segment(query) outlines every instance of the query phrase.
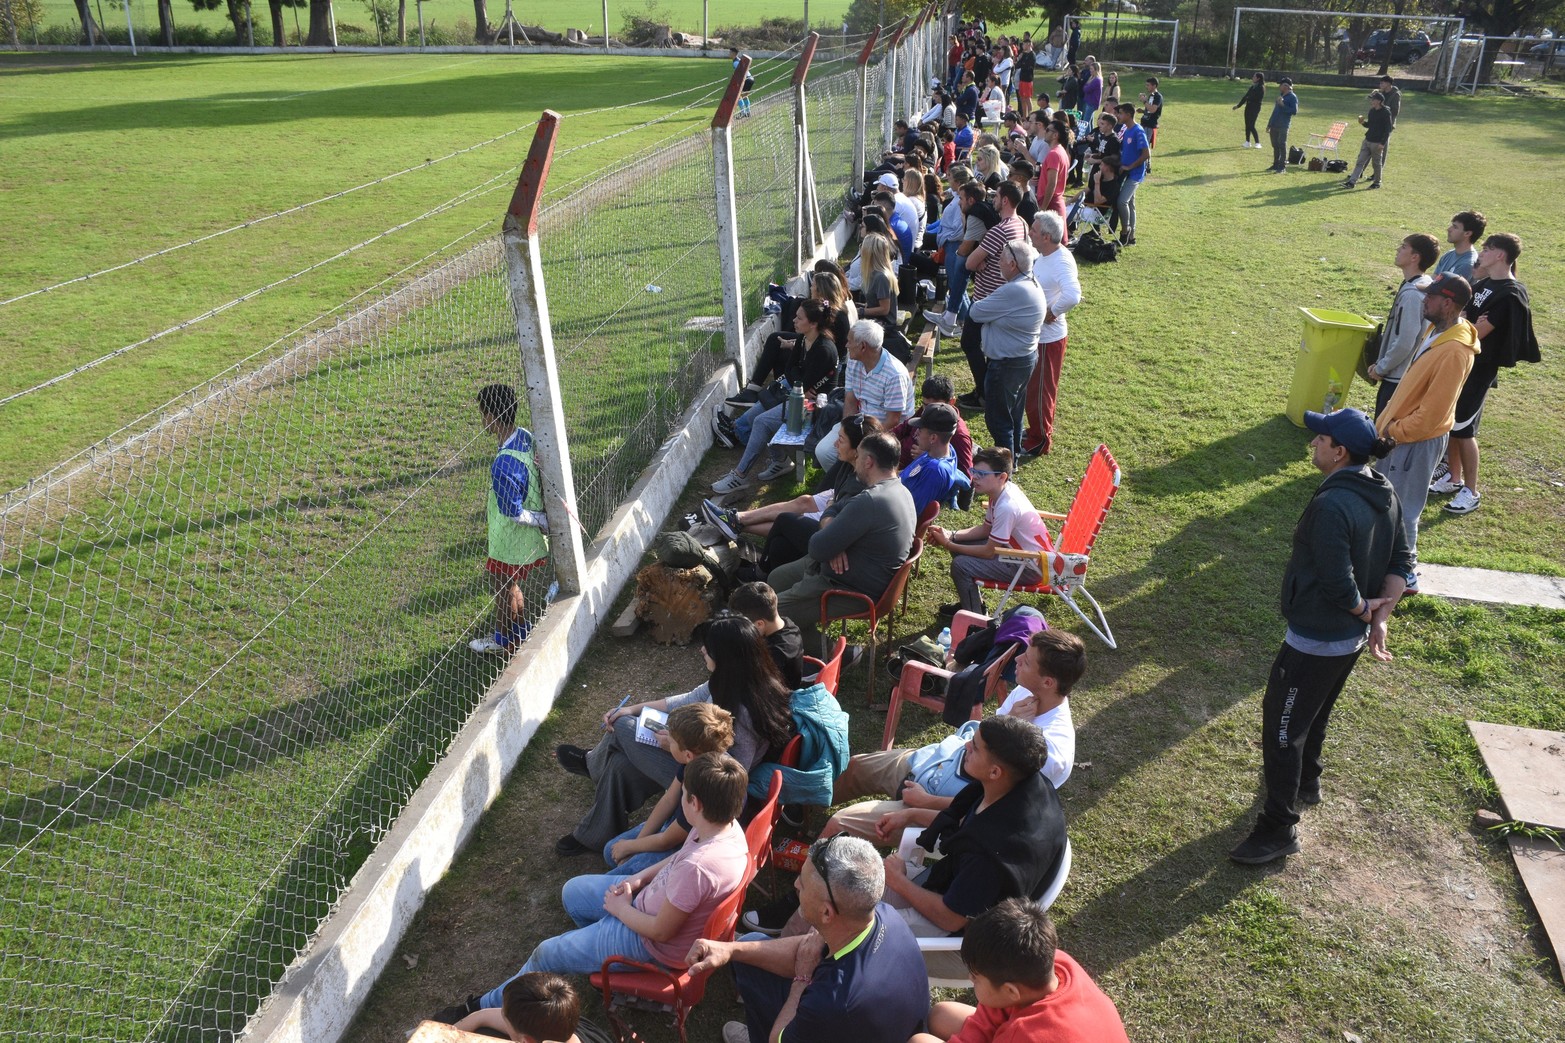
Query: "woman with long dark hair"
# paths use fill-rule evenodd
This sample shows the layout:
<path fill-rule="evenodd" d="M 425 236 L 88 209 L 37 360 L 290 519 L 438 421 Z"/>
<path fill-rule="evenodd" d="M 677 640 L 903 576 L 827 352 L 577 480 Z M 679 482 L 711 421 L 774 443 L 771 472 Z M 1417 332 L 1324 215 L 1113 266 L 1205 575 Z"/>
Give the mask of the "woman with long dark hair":
<path fill-rule="evenodd" d="M 790 692 L 756 626 L 746 617 L 724 614 L 708 623 L 701 643 L 708 679 L 686 694 L 619 706 L 605 713 L 602 723 L 608 732 L 591 751 L 567 743 L 556 747 L 556 758 L 566 770 L 593 779 L 596 789 L 593 804 L 574 830 L 555 843 L 556 854 L 568 856 L 597 851 L 627 828 L 630 814 L 673 782 L 680 767 L 667 749 L 667 732 L 658 733 L 658 747 L 637 741 L 637 723 L 641 710 L 648 707 L 666 712 L 691 702 L 711 702 L 733 714 L 735 738 L 729 753 L 749 771 L 764 760 L 777 760 L 793 733 Z"/>

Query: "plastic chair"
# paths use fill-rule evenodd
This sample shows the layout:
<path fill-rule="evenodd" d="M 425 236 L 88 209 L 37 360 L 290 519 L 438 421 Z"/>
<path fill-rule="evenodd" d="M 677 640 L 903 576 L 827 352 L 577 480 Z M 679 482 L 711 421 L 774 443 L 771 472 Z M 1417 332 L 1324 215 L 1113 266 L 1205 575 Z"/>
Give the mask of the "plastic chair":
<path fill-rule="evenodd" d="M 872 694 L 874 689 L 879 623 L 887 621 L 888 643 L 899 601 L 905 602 L 905 591 L 913 570 L 917 565 L 923 549 L 923 541 L 915 538 L 908 556 L 895 573 L 878 600 L 856 591 L 841 589 L 829 589 L 821 595 L 821 625 L 823 650 L 828 637 L 826 633 L 833 622 L 865 619 L 870 623 L 869 644 L 869 673 L 868 692 Z M 849 600 L 859 607 L 842 607 L 835 611 L 829 606 L 833 598 Z"/>
<path fill-rule="evenodd" d="M 1100 444 L 1095 451 L 1067 514 L 1063 515 L 1039 511 L 1040 518 L 1064 521 L 1057 544 L 1038 552 L 997 548 L 998 556 L 1017 561 L 1017 573 L 1009 584 L 994 580 L 979 580 L 978 585 L 985 589 L 1005 589 L 994 615 L 1000 615 L 1013 591 L 1060 596 L 1071 610 L 1111 649 L 1117 646 L 1101 606 L 1084 586 L 1095 541 L 1121 482 L 1121 471 L 1107 447 Z M 1040 582 L 1033 584 L 1017 583 L 1024 565 L 1029 562 L 1037 564 L 1042 575 Z M 1090 618 L 1074 600 L 1077 593 L 1088 602 L 1097 619 Z"/>
<path fill-rule="evenodd" d="M 814 677 L 814 682 L 823 685 L 832 696 L 836 696 L 840 677 L 843 657 L 847 644 L 846 637 L 840 636 L 831 650 L 829 659 L 825 661 L 807 655 L 803 657 L 805 664 L 804 677 Z"/>
<path fill-rule="evenodd" d="M 915 660 L 909 660 L 903 667 L 897 683 L 891 691 L 881 749 L 888 750 L 893 747 L 903 702 L 911 702 L 937 713 L 944 709 L 944 697 L 922 695 L 922 682 L 928 676 L 948 683 L 954 672 Z M 986 701 L 997 700 L 1004 682 L 1002 674 L 1020 649 L 1012 648 L 997 659 L 985 672 L 984 699 L 974 705 L 971 715 L 972 720 L 981 719 Z M 953 648 L 974 628 L 988 625 L 988 617 L 964 610 L 956 613 L 951 622 Z"/>
<path fill-rule="evenodd" d="M 914 535 L 915 540 L 922 542 L 925 538 L 927 531 L 937 519 L 941 510 L 941 504 L 937 501 L 933 501 L 926 505 L 917 520 Z M 919 574 L 919 564 L 915 563 L 913 574 L 916 578 Z M 903 609 L 905 610 L 905 591 L 904 593 Z"/>
<path fill-rule="evenodd" d="M 676 970 L 622 956 L 610 956 L 589 980 L 601 991 L 605 1009 L 633 1000 L 672 1012 L 680 1042 L 686 1042 L 686 1023 L 691 1010 L 702 1000 L 709 975 L 693 976 L 687 968 Z M 701 937 L 722 941 L 731 941 L 748 888 L 758 869 L 757 852 L 768 852 L 782 786 L 781 774 L 776 774 L 773 779 L 767 800 L 745 831 L 749 858 L 743 882 L 711 913 Z M 628 966 L 629 971 L 614 969 Z"/>
<path fill-rule="evenodd" d="M 1036 901 L 1040 909 L 1047 911 L 1057 899 L 1068 879 L 1072 864 L 1072 847 L 1067 837 L 1055 874 L 1045 891 Z M 962 940 L 960 936 L 948 937 L 918 937 L 917 941 L 920 953 L 947 952 L 960 952 Z M 955 988 L 966 988 L 971 986 L 968 978 L 949 978 L 930 975 L 929 980 L 930 987 Z M 921 832 L 921 827 L 909 827 Z"/>

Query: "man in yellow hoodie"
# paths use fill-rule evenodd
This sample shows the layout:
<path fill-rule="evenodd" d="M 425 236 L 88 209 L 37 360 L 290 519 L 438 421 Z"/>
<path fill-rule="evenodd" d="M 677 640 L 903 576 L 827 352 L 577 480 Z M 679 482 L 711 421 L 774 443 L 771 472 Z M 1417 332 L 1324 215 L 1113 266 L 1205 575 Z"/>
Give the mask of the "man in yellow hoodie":
<path fill-rule="evenodd" d="M 1376 418 L 1377 435 L 1396 440 L 1396 448 L 1381 460 L 1380 469 L 1396 491 L 1402 510 L 1402 521 L 1415 564 L 1418 524 L 1428 496 L 1428 488 L 1435 466 L 1445 455 L 1448 435 L 1454 424 L 1457 398 L 1480 350 L 1476 329 L 1461 314 L 1473 295 L 1470 284 L 1460 275 L 1441 273 L 1423 287 L 1425 327 L 1414 356 L 1392 398 Z M 1407 592 L 1417 592 L 1416 575 Z"/>

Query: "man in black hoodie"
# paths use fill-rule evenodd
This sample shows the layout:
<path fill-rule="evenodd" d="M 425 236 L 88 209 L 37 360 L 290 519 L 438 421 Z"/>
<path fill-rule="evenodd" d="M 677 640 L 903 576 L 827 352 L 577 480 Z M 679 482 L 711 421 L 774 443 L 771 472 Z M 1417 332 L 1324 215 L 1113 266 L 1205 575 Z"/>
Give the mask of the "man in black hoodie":
<path fill-rule="evenodd" d="M 1368 416 L 1353 408 L 1328 414 L 1306 412 L 1305 425 L 1317 435 L 1312 442 L 1312 462 L 1325 476 L 1296 527 L 1282 590 L 1282 612 L 1289 625 L 1263 697 L 1263 771 L 1267 797 L 1253 832 L 1228 855 L 1235 863 L 1260 864 L 1300 851 L 1296 833 L 1300 806 L 1320 802 L 1321 750 L 1330 712 L 1366 643 L 1377 660 L 1392 658 L 1386 647 L 1387 621 L 1412 575 L 1413 559 L 1402 524 L 1400 504 L 1389 481 L 1367 465 L 1370 457 L 1388 454 L 1396 443 L 1379 437 Z"/>

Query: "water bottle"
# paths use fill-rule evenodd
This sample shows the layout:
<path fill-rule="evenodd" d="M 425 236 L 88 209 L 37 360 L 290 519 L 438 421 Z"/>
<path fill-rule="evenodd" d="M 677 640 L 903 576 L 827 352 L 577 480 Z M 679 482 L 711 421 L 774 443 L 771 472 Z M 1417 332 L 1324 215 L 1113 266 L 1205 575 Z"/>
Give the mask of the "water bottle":
<path fill-rule="evenodd" d="M 546 592 L 545 599 L 545 604 L 551 604 L 558 596 L 560 588 L 558 581 L 552 581 Z"/>
<path fill-rule="evenodd" d="M 1335 368 L 1329 368 L 1327 390 L 1323 400 L 1323 412 L 1328 413 L 1336 411 L 1342 405 L 1344 396 L 1342 383 L 1339 375 Z"/>
<path fill-rule="evenodd" d="M 802 389 L 795 387 L 790 390 L 786 408 L 786 423 L 788 432 L 793 435 L 799 435 L 804 429 L 804 399 Z"/>
<path fill-rule="evenodd" d="M 937 641 L 944 653 L 948 658 L 951 652 L 952 640 L 952 635 L 950 627 L 946 627 L 940 632 Z"/>

